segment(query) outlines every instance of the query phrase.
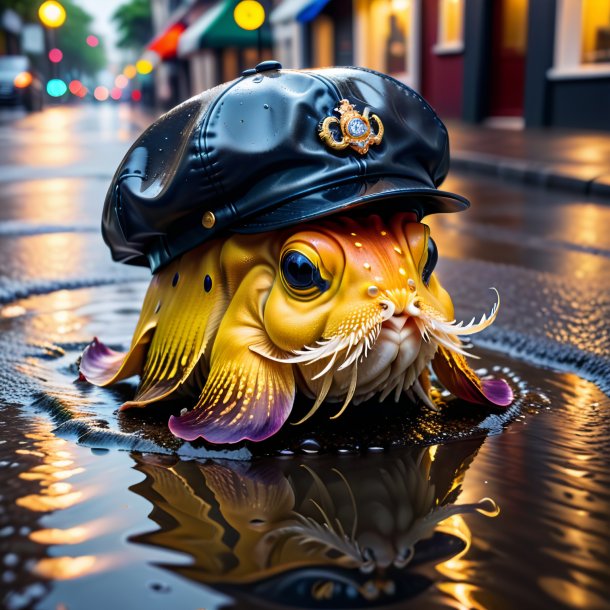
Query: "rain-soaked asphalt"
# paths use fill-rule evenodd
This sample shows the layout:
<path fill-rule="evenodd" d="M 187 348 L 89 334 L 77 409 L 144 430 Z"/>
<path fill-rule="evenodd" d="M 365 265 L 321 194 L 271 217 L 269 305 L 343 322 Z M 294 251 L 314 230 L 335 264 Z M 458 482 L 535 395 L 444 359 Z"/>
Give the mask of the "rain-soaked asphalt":
<path fill-rule="evenodd" d="M 476 342 L 481 367 L 509 378 L 519 398 L 505 418 L 458 408 L 448 416 L 381 417 L 376 410 L 341 425 L 319 420 L 318 428 L 283 437 L 267 449 L 276 456 L 254 459 L 207 459 L 204 450 L 180 446 L 165 432 L 163 417 L 115 411 L 133 386 L 103 391 L 76 382 L 75 361 L 84 344 L 97 334 L 111 345 L 122 346 L 129 342 L 149 273 L 112 263 L 98 231 L 101 205 L 112 172 L 143 123 L 127 107 L 54 108 L 29 117 L 13 112 L 0 111 L 0 552 L 0 604 L 10 609 L 202 608 L 361 607 L 487 609 L 610 609 L 610 401 L 604 392 L 610 392 L 610 207 L 598 202 L 468 175 L 453 175 L 444 185 L 474 201 L 468 213 L 435 217 L 429 221 L 441 255 L 438 272 L 463 318 L 489 310 L 494 285 L 503 298 L 499 318 Z M 248 458 L 248 448 L 220 458 Z"/>

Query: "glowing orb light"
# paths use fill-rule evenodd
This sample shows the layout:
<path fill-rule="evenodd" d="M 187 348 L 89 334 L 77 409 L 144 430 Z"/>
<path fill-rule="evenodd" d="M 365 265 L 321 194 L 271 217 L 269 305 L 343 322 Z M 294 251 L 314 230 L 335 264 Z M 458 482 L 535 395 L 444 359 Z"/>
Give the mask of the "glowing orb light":
<path fill-rule="evenodd" d="M 137 72 L 143 75 L 149 74 L 153 70 L 154 66 L 149 60 L 145 59 L 141 59 L 136 62 L 136 68 Z"/>
<path fill-rule="evenodd" d="M 56 48 L 54 48 L 49 51 L 48 56 L 51 62 L 56 63 L 60 63 L 63 58 L 63 53 L 60 49 Z"/>
<path fill-rule="evenodd" d="M 97 47 L 99 44 L 99 39 L 94 35 L 88 35 L 86 39 L 86 43 L 91 47 Z"/>
<path fill-rule="evenodd" d="M 234 10 L 234 19 L 238 26 L 246 30 L 255 30 L 261 27 L 265 19 L 265 11 L 263 6 L 256 0 L 243 0 L 238 3 Z"/>
<path fill-rule="evenodd" d="M 86 95 L 88 91 L 86 87 L 82 82 L 76 79 L 69 82 L 69 91 L 74 95 L 82 98 Z"/>
<path fill-rule="evenodd" d="M 128 65 L 124 68 L 123 73 L 128 79 L 131 79 L 135 77 L 137 73 L 137 70 L 135 66 L 130 64 L 131 65 Z"/>
<path fill-rule="evenodd" d="M 42 3 L 39 8 L 38 13 L 41 22 L 46 26 L 52 28 L 60 27 L 66 21 L 66 12 L 63 6 L 58 2 L 54 0 L 49 0 Z"/>
<path fill-rule="evenodd" d="M 140 90 L 133 90 L 131 93 L 131 99 L 135 102 L 140 102 L 142 98 L 142 94 Z"/>
<path fill-rule="evenodd" d="M 115 79 L 115 86 L 119 88 L 119 89 L 123 89 L 128 86 L 129 81 L 128 77 L 123 74 L 119 74 Z"/>
<path fill-rule="evenodd" d="M 95 88 L 94 93 L 94 98 L 98 101 L 103 101 L 107 100 L 109 96 L 109 92 L 107 88 L 104 86 L 99 86 Z"/>
<path fill-rule="evenodd" d="M 120 100 L 122 95 L 122 91 L 119 87 L 115 87 L 111 90 L 110 95 L 110 97 L 114 100 Z"/>
<path fill-rule="evenodd" d="M 57 79 L 52 79 L 47 82 L 46 90 L 49 96 L 57 98 L 63 96 L 67 92 L 68 88 L 66 84 L 63 80 L 55 78 Z"/>
<path fill-rule="evenodd" d="M 32 83 L 33 79 L 31 72 L 23 71 L 16 75 L 13 82 L 16 88 L 26 88 Z"/>

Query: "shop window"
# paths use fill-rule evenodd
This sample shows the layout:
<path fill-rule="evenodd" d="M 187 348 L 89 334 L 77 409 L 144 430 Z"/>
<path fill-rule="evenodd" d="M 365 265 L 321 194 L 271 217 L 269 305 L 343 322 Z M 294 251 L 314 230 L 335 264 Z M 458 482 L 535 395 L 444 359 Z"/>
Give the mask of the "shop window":
<path fill-rule="evenodd" d="M 610 62 L 610 0 L 584 0 L 582 8 L 582 24 L 581 57 L 582 63 L 595 63 Z"/>
<path fill-rule="evenodd" d="M 557 0 L 557 11 L 555 45 L 555 57 L 554 66 L 548 73 L 550 79 L 599 77 L 610 75 L 610 0 Z"/>
<path fill-rule="evenodd" d="M 434 47 L 434 52 L 438 54 L 449 53 L 454 53 L 463 51 L 463 28 L 464 6 L 464 0 L 438 0 L 438 34 L 437 43 Z"/>
<path fill-rule="evenodd" d="M 417 45 L 413 35 L 415 19 L 414 8 L 415 0 L 360 0 L 357 5 L 357 20 L 359 63 L 380 71 L 389 73 L 414 85 L 413 79 L 417 57 Z"/>
<path fill-rule="evenodd" d="M 326 67 L 334 65 L 334 29 L 332 19 L 326 15 L 320 15 L 312 22 L 312 37 L 313 41 L 312 48 L 312 63 L 313 67 Z"/>
<path fill-rule="evenodd" d="M 528 9 L 527 4 L 527 0 L 504 0 L 502 4 L 502 48 L 519 55 L 525 55 L 527 43 L 527 15 Z"/>

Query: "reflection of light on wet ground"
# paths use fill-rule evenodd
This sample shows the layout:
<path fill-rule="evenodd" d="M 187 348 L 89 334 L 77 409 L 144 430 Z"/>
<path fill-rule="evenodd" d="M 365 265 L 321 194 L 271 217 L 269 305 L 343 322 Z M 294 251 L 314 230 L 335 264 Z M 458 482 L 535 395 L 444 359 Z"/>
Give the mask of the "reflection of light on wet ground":
<path fill-rule="evenodd" d="M 52 309 L 50 324 L 58 335 L 65 335 L 76 331 L 81 328 L 83 324 L 83 320 L 77 316 L 74 310 L 77 302 L 72 291 L 64 290 L 60 290 L 52 293 L 49 297 L 50 305 Z"/>
<path fill-rule="evenodd" d="M 461 582 L 455 583 L 440 583 L 438 586 L 439 590 L 454 598 L 460 605 L 456 607 L 459 610 L 490 610 L 488 606 L 481 603 L 476 599 L 476 594 L 481 593 L 481 589 L 475 586 Z"/>
<path fill-rule="evenodd" d="M 18 475 L 25 480 L 37 480 L 40 488 L 39 492 L 16 498 L 16 504 L 31 511 L 38 512 L 45 512 L 64 509 L 74 505 L 83 499 L 83 491 L 73 490 L 73 486 L 66 481 L 58 482 L 59 478 L 66 479 L 83 471 L 82 469 L 64 470 L 73 464 L 70 451 L 65 449 L 70 447 L 66 440 L 57 438 L 49 431 L 42 431 L 35 433 L 31 433 L 26 436 L 33 441 L 34 450 L 29 453 L 42 458 L 42 463 Z"/>
<path fill-rule="evenodd" d="M 77 162 L 78 158 L 78 149 L 69 145 L 73 135 L 71 127 L 72 114 L 67 108 L 59 107 L 57 108 L 50 108 L 38 117 L 39 121 L 36 135 L 38 146 L 29 148 L 27 162 L 31 165 L 40 165 L 63 166 Z"/>
<path fill-rule="evenodd" d="M 50 545 L 63 544 L 75 544 L 80 543 L 89 538 L 88 528 L 79 526 L 66 529 L 50 528 L 52 529 L 41 529 L 30 533 L 30 539 L 40 544 Z"/>
<path fill-rule="evenodd" d="M 27 310 L 23 306 L 17 305 L 9 305 L 0 309 L 0 316 L 4 318 L 13 318 L 21 316 L 25 314 Z"/>
<path fill-rule="evenodd" d="M 79 578 L 91 573 L 97 562 L 96 556 L 86 556 L 72 557 L 66 556 L 64 557 L 53 557 L 40 560 L 35 566 L 34 571 L 41 576 L 48 579 L 61 580 Z"/>
<path fill-rule="evenodd" d="M 585 610 L 603 610 L 608 608 L 608 598 L 601 596 L 586 588 L 589 583 L 583 582 L 577 582 L 549 576 L 539 578 L 539 584 L 544 591 L 559 604 L 563 605 L 567 605 L 573 608 Z M 572 573 L 572 577 L 576 580 L 582 580 L 582 575 L 576 573 Z"/>
<path fill-rule="evenodd" d="M 20 219 L 36 222 L 40 224 L 52 224 L 73 223 L 80 207 L 78 194 L 81 189 L 77 181 L 61 178 L 56 179 L 36 181 L 28 185 L 30 191 L 28 197 L 24 198 L 20 208 Z"/>

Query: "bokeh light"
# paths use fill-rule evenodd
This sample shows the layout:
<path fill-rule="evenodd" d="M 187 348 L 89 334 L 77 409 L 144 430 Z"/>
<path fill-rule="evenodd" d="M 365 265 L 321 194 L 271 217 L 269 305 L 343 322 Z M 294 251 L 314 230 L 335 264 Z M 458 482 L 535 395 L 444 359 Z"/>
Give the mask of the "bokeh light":
<path fill-rule="evenodd" d="M 97 36 L 93 35 L 89 35 L 86 39 L 86 43 L 91 47 L 97 47 L 99 44 L 99 40 Z"/>
<path fill-rule="evenodd" d="M 140 102 L 142 98 L 142 94 L 140 90 L 133 90 L 131 93 L 131 99 L 135 102 Z"/>
<path fill-rule="evenodd" d="M 54 48 L 49 51 L 48 56 L 50 61 L 54 63 L 60 63 L 63 58 L 63 53 L 60 49 L 56 48 Z"/>
<path fill-rule="evenodd" d="M 127 87 L 129 83 L 129 79 L 123 74 L 119 74 L 115 79 L 115 86 L 119 88 L 119 89 L 123 89 Z"/>
<path fill-rule="evenodd" d="M 265 11 L 262 5 L 256 0 L 243 0 L 238 3 L 234 10 L 234 19 L 238 26 L 246 30 L 255 30 L 261 27 L 265 19 Z"/>
<path fill-rule="evenodd" d="M 137 70 L 135 66 L 131 64 L 128 65 L 124 67 L 123 73 L 128 79 L 132 79 L 136 76 L 137 72 Z"/>
<path fill-rule="evenodd" d="M 120 100 L 122 95 L 122 91 L 119 87 L 115 87 L 111 90 L 110 94 L 110 97 L 114 100 Z"/>
<path fill-rule="evenodd" d="M 82 82 L 76 79 L 69 82 L 69 89 L 72 94 L 79 97 L 85 97 L 88 91 L 86 87 Z"/>
<path fill-rule="evenodd" d="M 98 101 L 105 101 L 109 98 L 109 93 L 108 89 L 104 86 L 99 86 L 94 89 L 94 98 Z"/>
<path fill-rule="evenodd" d="M 67 92 L 68 88 L 65 82 L 60 79 L 56 78 L 48 81 L 46 89 L 49 96 L 54 97 L 61 97 Z"/>
<path fill-rule="evenodd" d="M 13 82 L 15 87 L 20 88 L 27 88 L 32 82 L 33 78 L 31 73 L 26 71 L 18 73 L 15 77 Z"/>
<path fill-rule="evenodd" d="M 58 2 L 54 0 L 47 0 L 40 5 L 38 12 L 39 17 L 43 25 L 52 28 L 60 27 L 65 22 L 66 16 L 66 12 L 63 6 Z"/>
<path fill-rule="evenodd" d="M 141 59 L 136 62 L 136 68 L 137 72 L 144 75 L 148 74 L 153 71 L 154 66 L 149 60 L 145 59 Z"/>

